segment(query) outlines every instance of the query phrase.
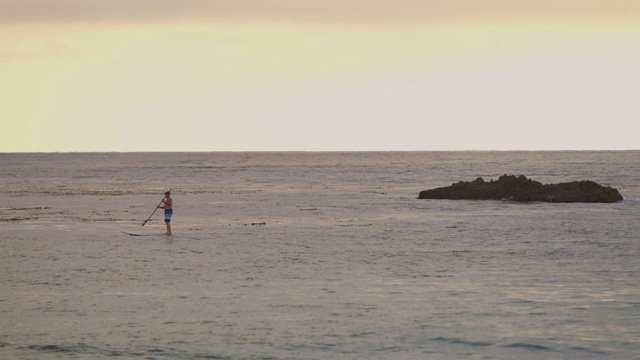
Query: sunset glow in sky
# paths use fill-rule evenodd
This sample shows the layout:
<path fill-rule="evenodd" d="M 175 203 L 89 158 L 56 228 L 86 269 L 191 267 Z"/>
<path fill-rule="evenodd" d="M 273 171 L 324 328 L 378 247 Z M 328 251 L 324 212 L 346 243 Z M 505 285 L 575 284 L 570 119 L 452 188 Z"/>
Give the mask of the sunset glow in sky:
<path fill-rule="evenodd" d="M 279 0 L 0 0 L 0 152 L 45 151 L 162 151 L 381 150 L 473 150 L 640 149 L 640 0 L 331 0 L 319 1 Z"/>

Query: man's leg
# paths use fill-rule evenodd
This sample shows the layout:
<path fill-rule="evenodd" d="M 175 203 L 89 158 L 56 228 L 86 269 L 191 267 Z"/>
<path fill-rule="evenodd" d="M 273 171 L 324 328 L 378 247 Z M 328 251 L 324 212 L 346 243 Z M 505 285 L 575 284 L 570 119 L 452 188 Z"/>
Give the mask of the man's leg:
<path fill-rule="evenodd" d="M 171 220 L 172 214 L 172 210 L 165 210 L 165 218 L 166 230 L 167 228 L 165 235 L 172 235 L 170 222 Z"/>

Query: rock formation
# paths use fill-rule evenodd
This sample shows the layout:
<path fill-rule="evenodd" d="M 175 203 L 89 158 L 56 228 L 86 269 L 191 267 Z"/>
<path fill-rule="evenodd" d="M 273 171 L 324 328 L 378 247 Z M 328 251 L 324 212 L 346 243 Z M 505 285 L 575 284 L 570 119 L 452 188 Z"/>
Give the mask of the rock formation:
<path fill-rule="evenodd" d="M 518 176 L 512 175 L 503 175 L 496 181 L 486 182 L 480 177 L 473 181 L 455 183 L 450 186 L 421 191 L 418 198 L 423 199 L 480 200 L 509 200 L 523 202 L 560 202 L 571 203 L 575 202 L 594 203 L 611 203 L 623 200 L 623 198 L 617 189 L 600 185 L 592 181 L 578 181 L 554 184 L 545 184 L 529 179 L 522 175 Z"/>

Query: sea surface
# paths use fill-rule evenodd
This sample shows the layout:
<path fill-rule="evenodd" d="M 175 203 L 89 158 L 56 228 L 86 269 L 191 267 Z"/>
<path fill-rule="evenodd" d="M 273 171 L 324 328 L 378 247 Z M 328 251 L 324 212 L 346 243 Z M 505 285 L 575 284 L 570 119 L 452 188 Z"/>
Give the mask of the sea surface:
<path fill-rule="evenodd" d="M 640 359 L 640 151 L 572 151 L 568 152 L 417 152 L 93 153 L 0 154 L 0 359 L 597 359 Z M 417 200 L 419 191 L 483 177 L 487 181 L 505 174 L 523 175 L 543 183 L 590 180 L 619 189 L 625 200 L 614 204 L 519 203 L 495 201 Z M 174 201 L 173 236 L 129 236 L 123 230 L 159 234 L 165 231 L 160 209 L 143 228 L 142 222 L 150 216 L 169 188 Z"/>

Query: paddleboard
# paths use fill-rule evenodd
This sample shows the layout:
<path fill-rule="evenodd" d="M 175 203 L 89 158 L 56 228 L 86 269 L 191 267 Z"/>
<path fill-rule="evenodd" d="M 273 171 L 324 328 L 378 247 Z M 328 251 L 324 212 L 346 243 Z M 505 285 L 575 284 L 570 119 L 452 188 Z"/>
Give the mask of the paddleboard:
<path fill-rule="evenodd" d="M 140 233 L 121 231 L 124 233 L 133 236 L 164 236 L 164 234 L 160 233 Z"/>

